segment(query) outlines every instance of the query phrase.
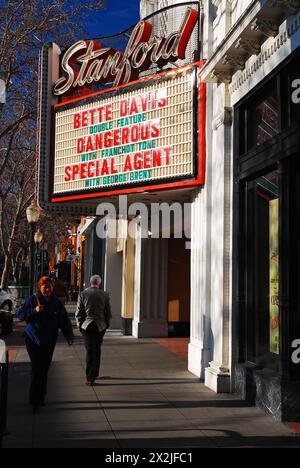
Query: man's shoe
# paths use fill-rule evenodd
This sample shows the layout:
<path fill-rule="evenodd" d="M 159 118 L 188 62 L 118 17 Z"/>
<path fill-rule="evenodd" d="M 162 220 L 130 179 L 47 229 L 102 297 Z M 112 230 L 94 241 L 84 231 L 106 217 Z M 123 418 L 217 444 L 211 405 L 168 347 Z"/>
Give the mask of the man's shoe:
<path fill-rule="evenodd" d="M 33 406 L 32 404 L 32 409 L 34 413 L 36 413 L 40 411 L 40 406 L 36 404 L 34 404 Z"/>
<path fill-rule="evenodd" d="M 87 380 L 85 383 L 86 386 L 94 386 L 94 381 Z"/>

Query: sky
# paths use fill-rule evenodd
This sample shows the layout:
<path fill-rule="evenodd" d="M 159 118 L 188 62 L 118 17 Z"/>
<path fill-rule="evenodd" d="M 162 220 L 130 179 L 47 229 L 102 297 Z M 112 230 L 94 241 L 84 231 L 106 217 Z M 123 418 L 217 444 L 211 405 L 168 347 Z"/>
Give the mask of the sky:
<path fill-rule="evenodd" d="M 106 5 L 104 9 L 91 15 L 87 23 L 87 29 L 89 38 L 93 38 L 114 35 L 130 27 L 139 21 L 139 12 L 140 0 L 106 0 Z"/>

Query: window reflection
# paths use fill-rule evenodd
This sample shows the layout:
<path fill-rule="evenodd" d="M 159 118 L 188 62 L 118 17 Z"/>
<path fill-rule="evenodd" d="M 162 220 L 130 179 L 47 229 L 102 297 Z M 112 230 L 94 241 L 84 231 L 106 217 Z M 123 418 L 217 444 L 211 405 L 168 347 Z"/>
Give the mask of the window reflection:
<path fill-rule="evenodd" d="M 248 335 L 248 359 L 267 366 L 280 351 L 279 330 L 279 286 L 279 178 L 278 171 L 274 171 L 249 183 L 248 184 L 248 199 L 247 222 L 248 227 L 247 270 L 247 290 L 248 329 L 252 336 Z"/>
<path fill-rule="evenodd" d="M 274 89 L 272 93 L 265 99 L 253 108 L 252 117 L 249 122 L 250 128 L 250 134 L 252 130 L 252 137 L 251 146 L 259 146 L 270 140 L 272 138 L 279 132 L 279 106 L 276 89 Z"/>

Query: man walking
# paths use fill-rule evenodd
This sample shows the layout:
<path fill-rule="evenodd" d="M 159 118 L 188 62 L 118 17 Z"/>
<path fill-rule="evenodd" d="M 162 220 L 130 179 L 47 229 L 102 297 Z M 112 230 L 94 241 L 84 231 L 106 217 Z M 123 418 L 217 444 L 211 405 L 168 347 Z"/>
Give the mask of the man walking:
<path fill-rule="evenodd" d="M 100 276 L 95 275 L 90 278 L 90 287 L 79 294 L 76 313 L 76 319 L 77 325 L 84 336 L 86 351 L 86 376 L 87 378 L 86 385 L 92 386 L 99 375 L 101 358 L 101 346 L 107 328 L 109 328 L 112 315 L 110 305 L 109 294 L 100 289 L 102 280 Z"/>

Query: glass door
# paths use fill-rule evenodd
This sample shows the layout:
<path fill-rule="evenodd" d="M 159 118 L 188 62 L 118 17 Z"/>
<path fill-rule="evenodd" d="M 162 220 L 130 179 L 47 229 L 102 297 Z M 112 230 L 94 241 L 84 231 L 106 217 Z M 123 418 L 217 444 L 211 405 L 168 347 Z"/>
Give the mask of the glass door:
<path fill-rule="evenodd" d="M 246 252 L 245 278 L 246 294 L 246 342 L 247 360 L 263 367 L 270 367 L 278 371 L 280 349 L 280 311 L 279 304 L 280 284 L 279 265 L 280 259 L 279 244 L 280 208 L 279 175 L 278 170 L 274 170 L 246 184 L 246 208 L 245 212 Z"/>
<path fill-rule="evenodd" d="M 290 211 L 289 215 L 290 221 L 290 241 L 289 245 L 290 255 L 290 269 L 289 273 L 290 279 L 290 289 L 289 293 L 290 297 L 289 303 L 290 307 L 289 328 L 289 358 L 291 374 L 291 379 L 295 381 L 300 381 L 300 363 L 295 361 L 296 357 L 300 358 L 300 351 L 293 359 L 293 353 L 299 349 L 299 344 L 296 345 L 295 340 L 299 343 L 300 337 L 300 155 L 297 155 L 292 161 L 290 172 Z"/>

